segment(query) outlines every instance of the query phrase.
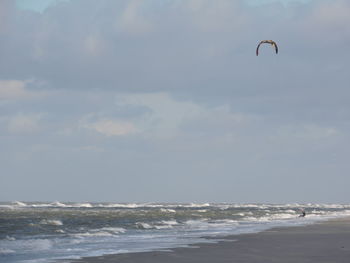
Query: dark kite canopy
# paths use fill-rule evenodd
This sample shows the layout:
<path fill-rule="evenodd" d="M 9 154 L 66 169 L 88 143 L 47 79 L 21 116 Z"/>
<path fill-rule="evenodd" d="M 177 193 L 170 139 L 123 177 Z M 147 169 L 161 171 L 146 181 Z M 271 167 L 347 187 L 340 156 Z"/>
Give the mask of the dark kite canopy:
<path fill-rule="evenodd" d="M 276 54 L 278 54 L 278 47 L 276 43 L 277 42 L 275 42 L 272 40 L 264 40 L 260 42 L 257 47 L 256 52 L 257 57 L 259 54 L 259 49 L 261 44 L 268 44 L 272 45 L 275 49 Z"/>

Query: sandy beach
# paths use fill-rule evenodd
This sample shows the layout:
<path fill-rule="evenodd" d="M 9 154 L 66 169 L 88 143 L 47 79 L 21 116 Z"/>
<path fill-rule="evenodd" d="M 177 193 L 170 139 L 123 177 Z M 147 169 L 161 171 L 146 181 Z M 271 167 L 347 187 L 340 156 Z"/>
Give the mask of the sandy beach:
<path fill-rule="evenodd" d="M 225 240 L 214 244 L 195 244 L 189 248 L 179 248 L 166 252 L 162 251 L 109 255 L 98 257 L 85 258 L 73 261 L 75 263 L 100 263 L 104 262 L 109 263 L 115 262 L 132 263 L 163 263 L 165 262 L 170 263 L 223 262 L 255 263 L 260 262 L 281 262 L 285 263 L 294 262 L 302 263 L 311 262 L 319 263 L 350 262 L 350 218 L 342 218 L 305 226 L 282 228 L 275 228 L 259 233 L 228 236 L 223 239 Z"/>

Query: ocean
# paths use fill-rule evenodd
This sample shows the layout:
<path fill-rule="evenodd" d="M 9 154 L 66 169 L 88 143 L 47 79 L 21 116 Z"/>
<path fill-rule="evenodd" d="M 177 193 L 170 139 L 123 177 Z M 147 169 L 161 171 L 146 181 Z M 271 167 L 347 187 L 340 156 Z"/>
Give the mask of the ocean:
<path fill-rule="evenodd" d="M 146 203 L 68 203 L 20 202 L 14 202 L 0 203 L 0 262 L 5 263 L 55 262 L 59 260 L 69 261 L 69 259 L 110 254 L 159 250 L 167 250 L 177 247 L 185 247 L 195 243 L 216 242 L 226 235 L 259 232 L 274 227 L 303 225 L 338 217 L 350 216 L 350 205 L 330 204 L 256 204 L 205 203 L 201 204 L 192 203 L 184 204 Z M 306 213 L 306 217 L 298 217 L 303 209 Z M 216 237 L 208 239 L 202 237 Z"/>

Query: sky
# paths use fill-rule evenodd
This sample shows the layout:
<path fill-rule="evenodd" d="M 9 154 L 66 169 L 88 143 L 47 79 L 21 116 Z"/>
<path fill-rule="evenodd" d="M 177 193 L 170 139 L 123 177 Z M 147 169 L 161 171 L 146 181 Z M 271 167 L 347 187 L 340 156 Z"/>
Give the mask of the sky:
<path fill-rule="evenodd" d="M 289 203 L 349 203 L 350 109 L 349 70 L 350 20 L 350 2 L 346 0 L 265 0 L 119 0 L 54 0 L 1 0 L 0 8 L 0 201 L 16 201 L 175 202 Z M 259 57 L 255 55 L 256 44 L 265 39 L 274 39 L 280 48 L 277 56 L 269 45 L 261 46 Z"/>

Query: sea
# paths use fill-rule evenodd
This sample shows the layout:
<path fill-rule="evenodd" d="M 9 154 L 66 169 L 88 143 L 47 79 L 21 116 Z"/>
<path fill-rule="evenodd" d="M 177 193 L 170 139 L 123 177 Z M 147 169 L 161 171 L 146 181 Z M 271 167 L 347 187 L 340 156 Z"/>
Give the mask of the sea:
<path fill-rule="evenodd" d="M 283 227 L 304 225 L 334 218 L 350 216 L 350 204 L 246 204 L 224 203 L 96 203 L 46 202 L 16 202 L 0 202 L 0 263 L 65 262 L 74 259 L 112 254 L 167 250 L 178 247 L 188 247 L 195 243 L 216 242 L 226 235 L 260 232 L 273 227 Z M 306 217 L 299 217 L 303 209 L 306 213 Z"/>

